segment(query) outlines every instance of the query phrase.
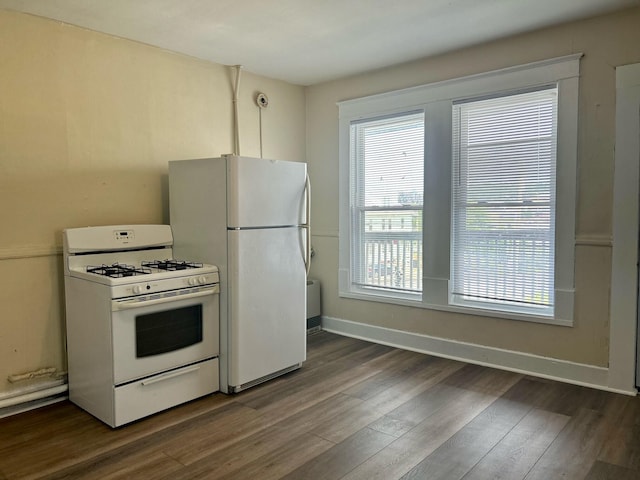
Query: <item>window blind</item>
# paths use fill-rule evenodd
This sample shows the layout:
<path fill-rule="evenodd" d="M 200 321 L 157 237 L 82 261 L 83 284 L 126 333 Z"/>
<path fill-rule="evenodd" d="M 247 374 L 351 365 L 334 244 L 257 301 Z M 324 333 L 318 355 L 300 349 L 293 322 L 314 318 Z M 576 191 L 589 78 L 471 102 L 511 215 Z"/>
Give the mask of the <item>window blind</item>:
<path fill-rule="evenodd" d="M 424 153 L 424 112 L 420 111 L 394 116 L 351 122 L 351 172 L 352 272 L 353 283 L 361 287 L 372 287 L 405 292 L 420 292 L 422 288 L 422 221 Z"/>
<path fill-rule="evenodd" d="M 454 102 L 452 109 L 453 136 L 452 203 L 452 291 L 454 303 L 474 302 L 495 303 L 531 308 L 552 308 L 554 301 L 554 265 L 557 103 L 557 88 L 554 86 L 492 98 Z"/>

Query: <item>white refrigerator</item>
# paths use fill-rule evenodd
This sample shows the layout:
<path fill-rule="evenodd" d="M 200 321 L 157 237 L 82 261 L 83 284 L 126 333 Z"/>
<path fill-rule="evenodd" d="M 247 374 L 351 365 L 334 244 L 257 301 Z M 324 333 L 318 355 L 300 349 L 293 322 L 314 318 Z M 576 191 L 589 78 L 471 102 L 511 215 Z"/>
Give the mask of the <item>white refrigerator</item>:
<path fill-rule="evenodd" d="M 173 161 L 169 162 L 169 191 L 170 221 L 174 238 L 173 252 L 176 257 L 217 265 L 220 273 L 220 390 L 226 393 L 237 392 L 300 367 L 306 358 L 306 280 L 309 262 L 309 185 L 305 163 L 271 160 L 228 155 L 219 158 Z"/>

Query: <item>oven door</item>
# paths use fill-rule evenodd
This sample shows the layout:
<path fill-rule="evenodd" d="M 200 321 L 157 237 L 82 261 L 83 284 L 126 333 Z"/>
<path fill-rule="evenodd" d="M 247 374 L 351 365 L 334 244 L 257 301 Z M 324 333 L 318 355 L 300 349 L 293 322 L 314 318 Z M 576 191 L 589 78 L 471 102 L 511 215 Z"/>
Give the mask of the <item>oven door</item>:
<path fill-rule="evenodd" d="M 208 286 L 145 296 L 122 299 L 112 301 L 112 340 L 114 371 L 114 385 L 118 385 L 217 356 L 219 349 L 219 285 Z"/>

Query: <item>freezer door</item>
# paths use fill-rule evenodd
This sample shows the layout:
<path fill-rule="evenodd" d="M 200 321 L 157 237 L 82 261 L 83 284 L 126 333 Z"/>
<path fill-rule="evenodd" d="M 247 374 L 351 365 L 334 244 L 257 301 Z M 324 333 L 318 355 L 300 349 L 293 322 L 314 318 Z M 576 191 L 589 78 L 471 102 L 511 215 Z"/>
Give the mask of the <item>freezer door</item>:
<path fill-rule="evenodd" d="M 303 258 L 304 236 L 299 227 L 229 231 L 229 264 L 228 357 L 229 385 L 237 387 L 303 362 L 306 358 L 306 278 Z"/>
<path fill-rule="evenodd" d="M 227 205 L 228 227 L 233 228 L 284 226 L 305 224 L 305 190 L 306 163 L 231 156 L 227 156 Z"/>

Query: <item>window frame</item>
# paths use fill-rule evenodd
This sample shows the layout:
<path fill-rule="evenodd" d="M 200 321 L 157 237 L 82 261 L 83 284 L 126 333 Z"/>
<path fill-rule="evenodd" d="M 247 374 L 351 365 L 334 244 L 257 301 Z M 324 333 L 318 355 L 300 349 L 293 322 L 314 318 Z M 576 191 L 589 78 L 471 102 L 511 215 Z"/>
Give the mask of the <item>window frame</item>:
<path fill-rule="evenodd" d="M 351 184 L 355 191 L 350 191 L 350 213 L 351 217 L 350 226 L 352 239 L 360 238 L 361 242 L 351 242 L 351 265 L 352 271 L 357 271 L 365 266 L 361 263 L 366 235 L 362 220 L 366 216 L 366 212 L 386 211 L 403 212 L 410 212 L 419 210 L 422 219 L 423 204 L 418 207 L 414 205 L 396 205 L 387 207 L 379 206 L 368 207 L 359 203 L 355 198 L 361 198 L 362 192 L 366 192 L 366 182 L 364 177 L 356 177 L 355 185 Z M 404 118 L 419 115 L 423 117 L 422 123 L 424 123 L 424 113 L 421 109 L 416 111 L 404 112 L 399 115 L 390 115 L 368 119 L 363 122 L 351 122 L 350 142 L 351 154 L 357 156 L 361 152 L 356 147 L 361 141 L 352 138 L 352 134 L 357 127 L 370 123 L 377 123 L 381 121 L 396 120 L 400 121 Z M 354 281 L 354 285 L 357 285 L 358 290 L 365 292 L 369 291 L 379 293 L 389 290 L 389 294 L 413 300 L 422 294 L 419 292 L 397 289 L 392 286 L 379 286 Z M 350 164 L 351 174 L 359 172 L 364 165 L 359 160 Z M 359 275 L 353 273 L 352 277 L 362 276 L 362 270 Z M 363 196 L 360 200 L 366 200 Z M 401 237 L 402 233 L 396 236 Z"/>
<path fill-rule="evenodd" d="M 457 238 L 463 243 L 462 239 L 455 236 L 456 226 L 456 210 L 459 215 L 467 215 L 469 205 L 458 203 L 466 199 L 466 193 L 455 187 L 457 176 L 466 175 L 472 175 L 466 162 L 470 159 L 465 155 L 464 149 L 460 143 L 464 137 L 464 122 L 458 125 L 458 137 L 455 133 L 457 120 L 461 123 L 463 117 L 461 112 L 468 104 L 473 111 L 473 104 L 496 101 L 502 103 L 506 107 L 510 107 L 519 102 L 523 95 L 535 95 L 542 100 L 548 91 L 552 91 L 553 105 L 551 106 L 552 128 L 549 134 L 555 148 L 557 141 L 557 114 L 558 92 L 556 83 L 549 85 L 536 87 L 522 91 L 513 91 L 496 96 L 475 98 L 453 103 L 454 131 L 452 165 L 453 178 L 452 187 L 452 208 L 451 229 L 452 233 L 451 244 L 455 246 Z M 467 306 L 488 310 L 500 310 L 528 314 L 553 316 L 553 305 L 519 303 L 508 300 L 501 301 L 497 299 L 485 301 L 477 297 L 466 298 L 464 293 L 455 293 L 459 279 L 457 280 L 456 260 L 461 260 L 459 254 L 451 256 L 450 304 L 454 305 Z M 554 245 L 550 253 L 555 265 L 555 218 L 556 204 L 555 200 L 556 188 L 556 151 L 550 152 L 549 167 L 552 172 L 548 185 L 551 189 L 548 204 L 550 211 L 549 237 Z M 501 203 L 493 201 L 489 207 L 498 207 L 507 205 L 516 206 L 511 199 Z M 513 238 L 510 232 L 501 230 L 499 237 L 509 239 Z M 540 138 L 534 140 L 530 138 L 528 142 L 535 142 L 539 145 Z M 501 146 L 508 145 L 510 141 L 502 141 Z M 458 224 L 462 231 L 469 233 L 464 227 Z M 460 163 L 456 170 L 456 161 Z M 552 278 L 550 286 L 554 285 Z M 551 298 L 555 292 L 550 292 Z M 515 140 L 521 145 L 521 141 Z M 513 101 L 506 100 L 513 98 Z"/>
<path fill-rule="evenodd" d="M 341 200 L 339 218 L 339 296 L 476 315 L 569 326 L 573 326 L 575 242 L 575 221 L 577 182 L 577 142 L 579 67 L 582 53 L 566 56 L 440 82 L 339 102 L 339 191 Z M 556 190 L 555 260 L 554 270 L 555 301 L 552 315 L 539 315 L 506 309 L 489 309 L 470 306 L 451 305 L 449 291 L 450 271 L 451 211 L 452 102 L 481 96 L 496 95 L 544 86 L 557 83 L 558 95 Z M 386 291 L 365 291 L 352 284 L 350 249 L 352 234 L 350 226 L 350 127 L 352 122 L 422 109 L 425 113 L 425 144 L 423 230 L 423 291 L 419 299 Z"/>

